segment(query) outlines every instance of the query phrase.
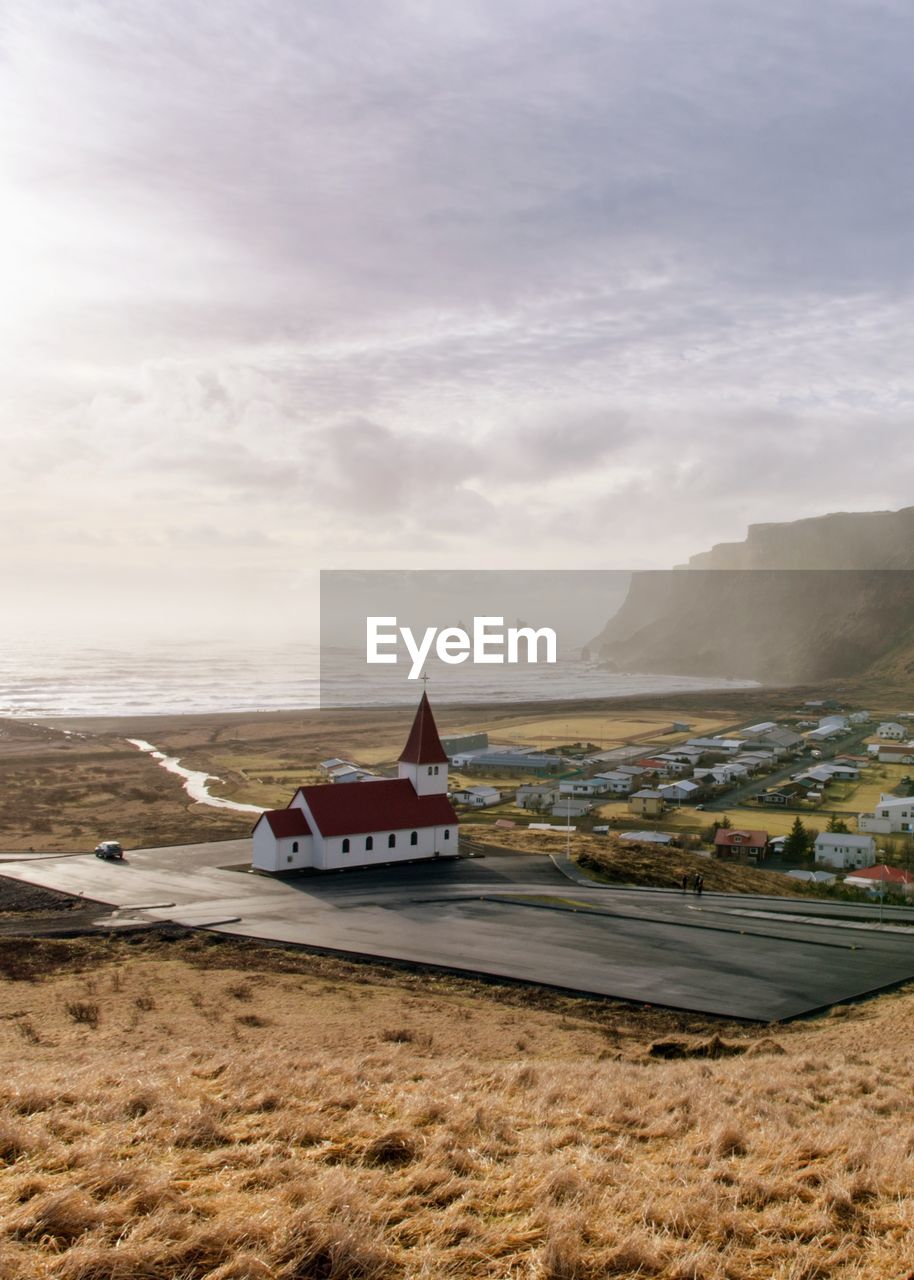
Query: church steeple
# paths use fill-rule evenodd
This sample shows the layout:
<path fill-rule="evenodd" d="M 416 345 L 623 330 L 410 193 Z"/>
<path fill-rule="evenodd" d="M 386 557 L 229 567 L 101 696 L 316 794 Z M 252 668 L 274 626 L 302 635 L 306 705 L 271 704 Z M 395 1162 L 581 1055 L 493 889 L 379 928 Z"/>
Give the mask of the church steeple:
<path fill-rule="evenodd" d="M 423 692 L 407 741 L 398 761 L 398 773 L 401 778 L 409 778 L 418 795 L 447 794 L 448 758 L 441 743 L 427 694 Z"/>

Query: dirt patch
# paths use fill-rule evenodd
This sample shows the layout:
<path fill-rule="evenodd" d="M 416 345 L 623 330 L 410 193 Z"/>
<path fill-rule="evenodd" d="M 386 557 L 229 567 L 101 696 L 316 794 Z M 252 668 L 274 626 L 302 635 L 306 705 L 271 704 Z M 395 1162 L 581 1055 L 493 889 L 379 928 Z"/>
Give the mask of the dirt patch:
<path fill-rule="evenodd" d="M 0 870 L 0 917 L 15 917 L 19 915 L 59 915 L 68 911 L 84 908 L 86 904 L 83 899 L 53 890 L 40 887 L 16 880 L 3 877 Z"/>

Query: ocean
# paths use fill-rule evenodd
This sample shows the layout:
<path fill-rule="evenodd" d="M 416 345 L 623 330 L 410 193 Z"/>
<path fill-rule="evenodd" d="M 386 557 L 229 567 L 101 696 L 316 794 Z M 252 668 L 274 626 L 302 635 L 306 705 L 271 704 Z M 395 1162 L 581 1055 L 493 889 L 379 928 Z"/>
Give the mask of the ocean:
<path fill-rule="evenodd" d="M 60 638 L 0 641 L 0 716 L 28 719 L 86 716 L 127 716 L 308 709 L 324 706 L 368 706 L 415 703 L 422 685 L 406 679 L 405 668 L 366 667 L 344 652 L 325 655 L 322 674 L 319 646 L 307 643 L 253 644 L 227 641 L 95 644 L 73 642 Z M 753 682 L 707 678 L 607 672 L 578 660 L 554 666 L 481 667 L 430 665 L 429 694 L 438 700 L 472 703 L 567 700 L 697 690 L 753 687 Z"/>

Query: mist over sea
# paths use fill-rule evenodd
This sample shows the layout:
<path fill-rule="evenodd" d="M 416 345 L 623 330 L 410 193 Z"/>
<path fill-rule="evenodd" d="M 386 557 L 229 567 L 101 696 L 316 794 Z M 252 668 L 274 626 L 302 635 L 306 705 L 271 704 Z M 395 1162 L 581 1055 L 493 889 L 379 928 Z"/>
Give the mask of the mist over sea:
<path fill-rule="evenodd" d="M 322 674 L 319 645 L 296 642 L 273 644 L 219 641 L 98 644 L 69 642 L 66 636 L 42 639 L 4 640 L 0 646 L 0 715 L 26 719 L 57 717 L 168 714 L 309 709 L 321 706 L 372 706 L 415 702 L 423 685 L 406 678 L 406 667 L 369 667 L 340 651 L 325 654 Z M 429 663 L 429 693 L 435 700 L 476 703 L 595 698 L 704 689 L 751 687 L 751 682 L 643 674 L 609 673 L 573 659 L 556 666 L 448 667 L 436 662 Z"/>

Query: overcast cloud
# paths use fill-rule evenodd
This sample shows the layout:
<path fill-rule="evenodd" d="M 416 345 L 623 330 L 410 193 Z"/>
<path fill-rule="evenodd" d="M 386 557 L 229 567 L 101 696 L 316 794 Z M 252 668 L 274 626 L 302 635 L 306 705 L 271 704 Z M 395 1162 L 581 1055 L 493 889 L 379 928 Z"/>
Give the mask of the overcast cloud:
<path fill-rule="evenodd" d="M 162 618 L 179 608 L 229 628 L 271 610 L 280 628 L 300 625 L 319 567 L 667 567 L 718 541 L 744 537 L 748 523 L 913 502 L 914 87 L 910 73 L 914 9 L 888 0 L 835 0 L 826 6 L 758 0 L 524 0 L 296 3 L 267 0 L 9 3 L 0 21 L 0 323 L 3 598 L 21 616 L 116 607 Z"/>

